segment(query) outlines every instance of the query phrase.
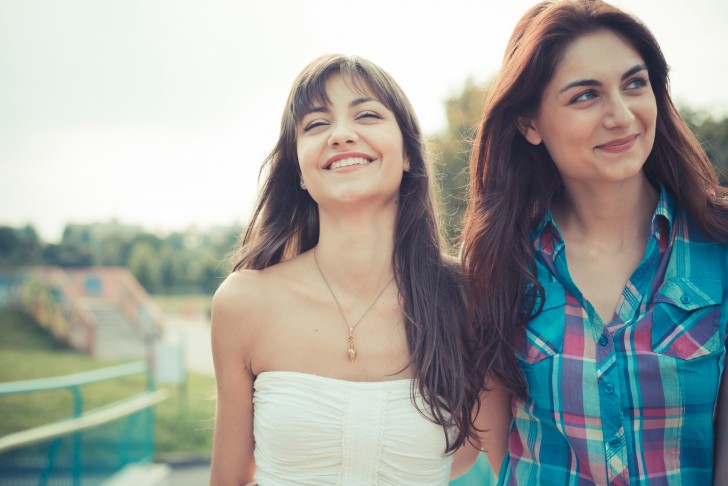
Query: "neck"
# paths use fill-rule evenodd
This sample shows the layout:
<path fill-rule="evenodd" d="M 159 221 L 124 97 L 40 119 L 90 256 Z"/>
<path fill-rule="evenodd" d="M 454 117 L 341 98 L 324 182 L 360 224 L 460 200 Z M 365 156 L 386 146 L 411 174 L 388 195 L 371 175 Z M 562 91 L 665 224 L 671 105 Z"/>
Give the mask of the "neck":
<path fill-rule="evenodd" d="M 393 276 L 392 260 L 394 245 L 394 231 L 396 211 L 362 212 L 350 212 L 340 218 L 321 209 L 320 216 L 319 241 L 317 245 L 317 257 L 322 271 L 331 284 L 341 291 L 347 293 L 367 295 L 380 288 Z"/>
<path fill-rule="evenodd" d="M 564 198 L 553 205 L 552 212 L 565 238 L 593 239 L 605 242 L 625 242 L 629 244 L 633 239 L 646 237 L 659 195 L 642 173 L 641 176 L 632 180 L 610 185 L 566 187 Z"/>

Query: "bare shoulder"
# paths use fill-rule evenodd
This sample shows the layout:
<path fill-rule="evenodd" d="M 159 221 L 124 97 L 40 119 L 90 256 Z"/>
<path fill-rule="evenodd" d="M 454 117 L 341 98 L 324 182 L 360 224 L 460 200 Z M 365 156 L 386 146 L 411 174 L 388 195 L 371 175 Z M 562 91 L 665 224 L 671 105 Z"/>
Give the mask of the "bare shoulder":
<path fill-rule="evenodd" d="M 227 356 L 235 356 L 237 361 L 232 366 L 239 366 L 241 359 L 248 371 L 257 373 L 268 368 L 266 363 L 280 346 L 271 346 L 272 341 L 280 345 L 280 340 L 292 335 L 289 328 L 295 322 L 297 316 L 291 314 L 297 307 L 296 302 L 304 302 L 303 291 L 309 296 L 310 290 L 298 257 L 260 270 L 240 270 L 232 273 L 224 280 L 213 297 L 211 318 L 213 349 L 213 358 L 220 362 Z"/>
<path fill-rule="evenodd" d="M 227 277 L 216 291 L 212 301 L 211 320 L 213 348 L 217 342 L 218 348 L 227 349 L 233 347 L 247 354 L 255 341 L 255 337 L 264 323 L 266 300 L 265 284 L 266 278 L 263 271 L 249 270 L 235 271 Z"/>
<path fill-rule="evenodd" d="M 230 274 L 217 289 L 212 301 L 212 321 L 213 331 L 250 334 L 255 332 L 264 326 L 273 306 L 280 305 L 280 295 L 285 293 L 292 276 L 287 262 L 271 266 L 262 270 L 239 270 Z"/>
<path fill-rule="evenodd" d="M 243 310 L 256 301 L 260 283 L 263 279 L 260 271 L 252 270 L 240 270 L 232 273 L 226 277 L 215 293 L 212 301 L 213 311 L 233 312 Z"/>
<path fill-rule="evenodd" d="M 223 312 L 236 312 L 248 310 L 253 310 L 258 302 L 261 295 L 261 286 L 266 279 L 263 271 L 253 270 L 240 270 L 232 273 L 225 279 L 214 294 L 212 303 L 213 311 L 217 310 Z"/>

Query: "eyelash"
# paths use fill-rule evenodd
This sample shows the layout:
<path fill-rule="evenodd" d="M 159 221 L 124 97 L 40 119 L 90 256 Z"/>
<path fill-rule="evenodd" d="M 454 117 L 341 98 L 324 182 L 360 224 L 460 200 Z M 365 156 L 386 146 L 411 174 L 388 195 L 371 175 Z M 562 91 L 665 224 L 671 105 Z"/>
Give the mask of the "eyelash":
<path fill-rule="evenodd" d="M 379 119 L 383 118 L 377 113 L 372 111 L 364 111 L 357 115 L 356 119 L 367 118 L 372 118 Z"/>
<path fill-rule="evenodd" d="M 375 112 L 371 111 L 364 111 L 356 115 L 355 119 L 360 120 L 364 118 L 382 119 L 381 115 Z M 303 132 L 305 133 L 319 126 L 327 124 L 326 120 L 314 120 L 303 128 Z"/>
<path fill-rule="evenodd" d="M 637 77 L 629 80 L 626 85 L 625 84 L 626 89 L 633 89 L 637 90 L 645 87 L 649 85 L 649 80 L 645 77 Z M 590 101 L 596 94 L 595 90 L 588 90 L 578 94 L 578 95 L 571 99 L 570 103 L 572 104 Z M 579 99 L 588 94 L 594 95 L 588 99 Z M 635 83 L 639 85 L 632 88 L 628 88 Z"/>
<path fill-rule="evenodd" d="M 325 123 L 327 123 L 322 120 L 316 120 L 308 124 L 303 128 L 303 132 L 305 133 L 316 127 L 324 125 Z"/>
<path fill-rule="evenodd" d="M 594 98 L 592 97 L 588 99 L 579 99 L 588 94 L 593 95 L 596 93 L 592 90 L 588 90 L 579 94 L 571 99 L 570 104 L 586 102 L 587 101 L 589 101 Z"/>
<path fill-rule="evenodd" d="M 637 77 L 632 79 L 627 83 L 627 87 L 628 87 L 638 81 L 639 85 L 634 88 L 635 89 L 643 88 L 649 85 L 649 80 L 645 77 Z"/>

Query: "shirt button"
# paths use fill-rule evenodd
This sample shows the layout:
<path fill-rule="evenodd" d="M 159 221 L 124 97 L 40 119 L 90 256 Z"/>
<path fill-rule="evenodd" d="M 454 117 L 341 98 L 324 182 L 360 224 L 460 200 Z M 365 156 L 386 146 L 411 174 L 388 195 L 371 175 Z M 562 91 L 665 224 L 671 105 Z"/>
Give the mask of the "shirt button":
<path fill-rule="evenodd" d="M 691 300 L 690 296 L 687 295 L 683 295 L 681 298 L 681 302 L 684 304 L 688 304 L 692 301 Z"/>
<path fill-rule="evenodd" d="M 620 440 L 617 438 L 612 438 L 609 442 L 610 446 L 614 448 L 615 448 L 620 444 Z"/>
<path fill-rule="evenodd" d="M 608 338 L 604 335 L 603 335 L 599 338 L 598 343 L 598 344 L 602 346 L 606 346 L 608 342 Z"/>
<path fill-rule="evenodd" d="M 612 384 L 610 383 L 606 383 L 604 387 L 604 391 L 608 394 L 612 394 L 614 392 L 614 388 Z"/>

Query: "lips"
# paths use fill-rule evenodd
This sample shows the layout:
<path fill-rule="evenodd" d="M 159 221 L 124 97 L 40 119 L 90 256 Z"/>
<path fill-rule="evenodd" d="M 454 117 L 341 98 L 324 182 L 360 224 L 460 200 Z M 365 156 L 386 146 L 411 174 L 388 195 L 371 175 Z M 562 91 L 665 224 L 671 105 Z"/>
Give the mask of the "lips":
<path fill-rule="evenodd" d="M 328 159 L 325 167 L 324 168 L 328 170 L 335 170 L 347 167 L 361 165 L 367 165 L 375 159 L 365 154 L 357 153 L 346 153 L 344 154 L 338 154 L 333 156 Z"/>
<path fill-rule="evenodd" d="M 607 152 L 616 153 L 625 151 L 630 149 L 634 144 L 639 134 L 635 134 L 624 138 L 616 139 L 604 144 L 597 146 L 596 148 Z"/>

